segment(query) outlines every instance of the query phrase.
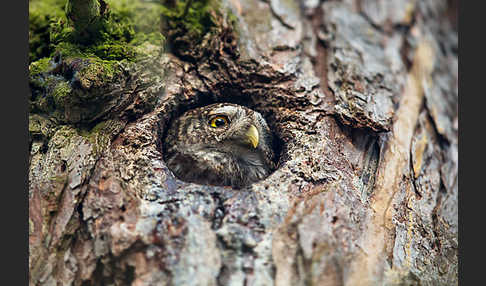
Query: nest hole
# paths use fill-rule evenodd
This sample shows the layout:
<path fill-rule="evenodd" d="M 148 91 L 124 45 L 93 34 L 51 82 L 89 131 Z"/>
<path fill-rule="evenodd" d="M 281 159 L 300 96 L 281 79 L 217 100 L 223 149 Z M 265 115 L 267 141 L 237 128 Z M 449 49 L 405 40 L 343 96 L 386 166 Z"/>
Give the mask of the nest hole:
<path fill-rule="evenodd" d="M 274 158 L 275 167 L 267 177 L 274 173 L 284 163 L 286 156 L 284 156 L 286 143 L 281 139 L 281 135 L 277 126 L 276 116 L 274 116 L 275 110 L 267 105 L 263 105 L 258 101 L 261 101 L 261 95 L 242 93 L 240 88 L 236 87 L 221 87 L 218 94 L 208 93 L 198 93 L 190 98 L 173 103 L 168 113 L 161 116 L 161 120 L 159 128 L 159 145 L 162 151 L 164 161 L 166 161 L 167 148 L 165 144 L 168 131 L 173 122 L 187 111 L 217 103 L 229 103 L 243 106 L 253 110 L 261 114 L 267 123 L 272 136 L 272 148 L 275 155 Z"/>

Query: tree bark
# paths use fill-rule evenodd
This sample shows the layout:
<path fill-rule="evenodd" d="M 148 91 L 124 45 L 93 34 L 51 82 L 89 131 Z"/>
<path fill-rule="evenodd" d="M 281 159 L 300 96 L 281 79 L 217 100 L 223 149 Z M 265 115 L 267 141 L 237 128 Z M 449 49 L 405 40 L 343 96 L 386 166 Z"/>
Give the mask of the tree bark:
<path fill-rule="evenodd" d="M 457 1 L 355 0 L 336 1 L 230 0 L 192 1 L 163 5 L 160 27 L 167 40 L 164 54 L 153 44 L 142 45 L 145 56 L 131 62 L 119 61 L 112 70 L 79 54 L 50 53 L 48 71 L 33 72 L 40 62 L 31 64 L 29 189 L 29 285 L 458 285 L 458 160 L 457 23 Z M 188 183 L 176 179 L 163 161 L 163 142 L 168 122 L 186 110 L 215 102 L 239 103 L 263 113 L 279 140 L 279 168 L 265 180 L 239 190 Z"/>

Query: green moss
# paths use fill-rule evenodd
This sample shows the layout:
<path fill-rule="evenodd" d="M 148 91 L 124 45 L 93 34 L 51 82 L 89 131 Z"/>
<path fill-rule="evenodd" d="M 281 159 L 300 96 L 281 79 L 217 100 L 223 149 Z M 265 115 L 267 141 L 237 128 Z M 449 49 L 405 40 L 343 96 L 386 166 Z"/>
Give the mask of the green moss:
<path fill-rule="evenodd" d="M 79 70 L 76 76 L 79 81 L 84 89 L 99 88 L 107 85 L 115 81 L 118 74 L 122 72 L 121 67 L 118 61 L 101 60 L 98 58 L 89 58 L 89 63 L 83 68 Z"/>
<path fill-rule="evenodd" d="M 120 122 L 116 120 L 106 120 L 108 121 L 103 121 L 99 123 L 89 130 L 85 129 L 78 129 L 77 131 L 79 135 L 87 139 L 92 145 L 94 154 L 99 156 L 109 145 L 110 141 L 112 135 L 115 130 L 121 130 L 122 126 Z"/>
<path fill-rule="evenodd" d="M 137 57 L 136 51 L 133 47 L 122 44 L 115 42 L 108 42 L 110 43 L 105 43 L 95 46 L 92 53 L 102 59 L 111 60 L 122 60 L 124 59 L 133 60 Z"/>
<path fill-rule="evenodd" d="M 107 121 L 102 122 L 98 123 L 95 127 L 92 128 L 91 133 L 98 133 L 103 132 L 108 124 L 107 125 Z"/>
<path fill-rule="evenodd" d="M 72 90 L 69 83 L 65 81 L 60 81 L 55 87 L 51 94 L 53 98 L 54 102 L 54 104 L 58 107 L 64 107 L 65 104 L 70 95 Z"/>
<path fill-rule="evenodd" d="M 233 13 L 231 9 L 228 8 L 227 11 L 227 20 L 228 22 L 234 29 L 238 27 L 239 20 L 237 16 Z"/>
<path fill-rule="evenodd" d="M 68 174 L 60 174 L 62 175 L 52 176 L 49 178 L 51 182 L 51 183 L 55 183 L 62 184 L 66 183 L 68 179 Z M 50 198 L 53 199 L 54 199 L 56 194 L 54 193 L 51 194 Z"/>
<path fill-rule="evenodd" d="M 42 60 L 31 64 L 31 72 L 36 74 L 31 75 L 29 84 L 31 89 L 30 100 L 30 112 L 48 114 L 52 117 L 61 122 L 77 122 L 87 120 L 94 117 L 103 110 L 104 104 L 112 98 L 108 92 L 111 84 L 118 81 L 123 80 L 123 68 L 119 61 L 102 60 L 96 57 L 84 58 L 80 59 L 73 56 L 63 60 L 62 66 L 58 66 L 55 73 L 47 72 L 50 68 L 46 68 L 46 60 Z M 72 86 L 73 82 L 76 82 L 76 87 Z"/>
<path fill-rule="evenodd" d="M 30 64 L 29 67 L 29 74 L 32 76 L 42 73 L 48 72 L 50 68 L 50 63 L 49 65 L 50 58 L 42 58 L 37 61 Z"/>
<path fill-rule="evenodd" d="M 65 0 L 31 0 L 29 3 L 29 58 L 31 62 L 41 58 L 49 56 L 52 51 L 50 40 L 50 27 L 54 22 L 61 21 L 66 21 L 64 14 L 64 10 Z"/>
<path fill-rule="evenodd" d="M 123 28 L 116 24 L 110 25 L 106 24 L 104 29 L 101 32 L 99 38 L 88 44 L 82 43 L 75 40 L 73 29 L 69 27 L 64 23 L 60 22 L 52 26 L 51 42 L 55 44 L 54 53 L 58 53 L 65 57 L 78 57 L 82 58 L 89 57 L 95 57 L 107 60 L 121 60 L 126 59 L 132 61 L 136 59 L 137 55 L 134 46 L 129 43 L 134 37 L 132 28 L 126 23 Z"/>
<path fill-rule="evenodd" d="M 112 100 L 114 95 L 109 93 L 113 83 L 127 81 L 124 66 L 142 60 L 147 57 L 151 58 L 159 55 L 163 50 L 165 40 L 161 32 L 161 17 L 160 4 L 155 2 L 123 0 L 105 0 L 108 4 L 108 13 L 103 13 L 96 29 L 96 34 L 92 34 L 88 41 L 80 41 L 77 31 L 66 17 L 64 8 L 68 0 L 30 0 L 29 5 L 30 20 L 29 25 L 29 39 L 31 43 L 29 74 L 29 83 L 31 90 L 29 112 L 48 114 L 54 121 L 73 123 L 88 122 L 102 111 L 107 101 Z M 192 9 L 188 15 L 196 13 Z"/>
<path fill-rule="evenodd" d="M 177 1 L 174 7 L 169 7 L 166 5 L 161 5 L 161 9 L 162 15 L 166 17 L 169 30 L 179 29 L 179 33 L 194 39 L 197 43 L 215 25 L 211 12 L 218 11 L 219 2 L 212 0 L 195 0 L 191 3 L 187 0 L 185 1 Z"/>
<path fill-rule="evenodd" d="M 158 4 L 139 1 L 120 0 L 116 1 L 108 1 L 109 13 L 104 14 L 100 19 L 98 24 L 88 33 L 89 37 L 82 40 L 73 25 L 67 20 L 64 10 L 67 0 L 34 0 L 29 3 L 29 29 L 30 61 L 34 62 L 41 58 L 48 58 L 58 53 L 64 56 L 89 57 L 97 57 L 104 60 L 125 60 L 134 61 L 144 56 L 137 47 L 147 41 L 162 48 L 165 40 L 160 31 L 160 12 Z"/>

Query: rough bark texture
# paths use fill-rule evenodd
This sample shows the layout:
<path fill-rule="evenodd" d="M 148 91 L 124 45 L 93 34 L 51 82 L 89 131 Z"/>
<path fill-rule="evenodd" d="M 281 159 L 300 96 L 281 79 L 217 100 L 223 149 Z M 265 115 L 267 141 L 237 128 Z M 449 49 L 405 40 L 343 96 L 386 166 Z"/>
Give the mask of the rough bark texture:
<path fill-rule="evenodd" d="M 179 3 L 167 1 L 160 26 L 168 41 L 167 52 L 160 54 L 146 46 L 147 59 L 119 64 L 106 78 L 106 69 L 88 69 L 98 65 L 80 56 L 52 57 L 50 70 L 35 74 L 31 63 L 31 83 L 29 201 L 29 285 L 458 285 L 458 250 L 457 61 L 456 3 L 436 0 L 352 0 L 336 1 L 300 0 L 227 0 L 223 1 L 194 1 L 199 10 L 179 4 L 181 13 L 169 14 Z M 222 101 L 243 104 L 262 113 L 280 140 L 278 169 L 266 179 L 240 190 L 187 183 L 176 179 L 164 163 L 162 144 L 169 121 L 189 108 Z M 190 28 L 185 21 L 193 16 L 206 28 Z"/>

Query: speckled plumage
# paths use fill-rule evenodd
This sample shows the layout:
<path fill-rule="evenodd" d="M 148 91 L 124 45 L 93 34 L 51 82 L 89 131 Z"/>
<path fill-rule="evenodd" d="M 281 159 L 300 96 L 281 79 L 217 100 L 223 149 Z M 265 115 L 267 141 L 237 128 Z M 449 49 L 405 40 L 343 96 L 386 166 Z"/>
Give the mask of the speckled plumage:
<path fill-rule="evenodd" d="M 188 111 L 174 121 L 169 128 L 165 142 L 165 161 L 175 176 L 185 181 L 203 184 L 241 187 L 262 179 L 268 176 L 275 167 L 274 161 L 274 153 L 272 149 L 272 137 L 267 124 L 259 113 L 240 105 L 225 103 L 218 103 Z M 215 127 L 210 125 L 211 118 L 218 115 L 223 115 L 229 119 L 229 123 L 221 127 Z M 257 129 L 259 138 L 257 147 L 252 146 L 248 139 L 248 132 L 253 124 Z"/>

